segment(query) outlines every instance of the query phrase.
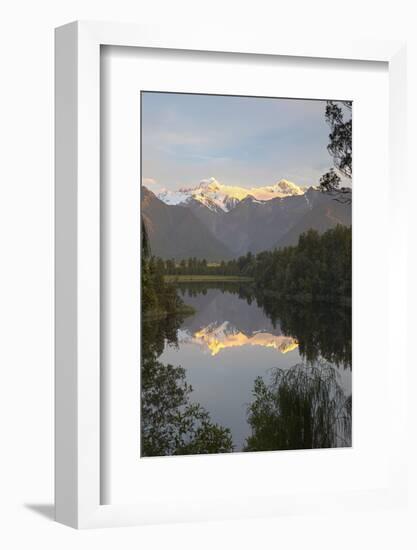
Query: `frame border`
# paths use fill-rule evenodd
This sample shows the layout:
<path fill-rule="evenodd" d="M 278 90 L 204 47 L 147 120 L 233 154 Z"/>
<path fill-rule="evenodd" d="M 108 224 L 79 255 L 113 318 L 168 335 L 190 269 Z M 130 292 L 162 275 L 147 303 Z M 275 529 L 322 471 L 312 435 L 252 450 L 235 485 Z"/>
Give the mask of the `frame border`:
<path fill-rule="evenodd" d="M 100 505 L 100 46 L 104 45 L 316 58 L 387 62 L 389 71 L 390 182 L 400 190 L 392 206 L 397 236 L 402 240 L 405 259 L 407 229 L 403 205 L 406 200 L 405 162 L 406 146 L 406 47 L 404 42 L 369 40 L 336 42 L 282 39 L 259 33 L 254 35 L 236 30 L 216 33 L 216 49 L 210 34 L 199 29 L 188 29 L 186 36 L 167 27 L 147 26 L 102 22 L 81 22 L 77 21 L 55 29 L 55 508 L 57 521 L 76 528 L 116 526 L 184 520 L 172 506 L 157 518 L 152 510 L 140 510 L 136 505 Z M 359 495 L 328 495 L 326 502 L 357 510 L 358 496 L 365 507 L 378 502 L 385 507 L 404 500 L 407 480 L 404 442 L 398 441 L 397 463 L 392 467 L 389 490 L 363 492 Z M 297 498 L 289 497 L 285 503 L 254 502 L 248 514 L 249 505 L 230 513 L 230 517 L 277 515 L 318 509 L 313 496 L 297 502 Z M 216 511 L 216 503 L 210 503 L 200 514 L 201 519 L 225 518 Z M 401 386 L 406 394 L 406 364 L 399 371 Z M 397 305 L 392 305 L 402 315 L 404 311 L 405 289 Z M 405 419 L 405 404 L 402 414 Z"/>

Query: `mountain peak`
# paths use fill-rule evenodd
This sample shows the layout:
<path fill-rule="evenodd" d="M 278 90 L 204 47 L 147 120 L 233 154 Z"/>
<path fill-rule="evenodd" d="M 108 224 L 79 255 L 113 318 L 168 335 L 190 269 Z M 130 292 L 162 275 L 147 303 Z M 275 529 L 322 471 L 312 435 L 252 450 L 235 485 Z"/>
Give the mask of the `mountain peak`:
<path fill-rule="evenodd" d="M 212 191 L 218 191 L 220 188 L 221 184 L 213 177 L 210 178 L 201 180 L 199 185 L 198 188 L 201 189 L 206 189 Z"/>
<path fill-rule="evenodd" d="M 239 186 L 226 185 L 221 183 L 214 177 L 201 180 L 199 184 L 193 188 L 180 188 L 179 191 L 163 191 L 158 196 L 161 200 L 167 204 L 182 204 L 186 205 L 191 200 L 196 200 L 211 209 L 220 210 L 227 212 L 234 208 L 238 203 L 248 197 L 252 197 L 257 200 L 262 201 L 267 201 L 276 198 L 284 198 L 289 196 L 304 195 L 308 188 L 299 186 L 289 180 L 281 179 L 273 185 L 247 188 Z"/>

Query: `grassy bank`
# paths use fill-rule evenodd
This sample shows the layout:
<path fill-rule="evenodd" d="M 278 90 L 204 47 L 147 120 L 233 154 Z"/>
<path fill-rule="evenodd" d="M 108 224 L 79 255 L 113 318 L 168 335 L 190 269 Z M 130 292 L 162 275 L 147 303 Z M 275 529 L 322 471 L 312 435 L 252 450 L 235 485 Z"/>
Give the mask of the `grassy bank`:
<path fill-rule="evenodd" d="M 197 282 L 250 282 L 254 279 L 250 277 L 238 276 L 210 275 L 209 275 L 164 275 L 164 281 L 168 283 Z"/>
<path fill-rule="evenodd" d="M 196 313 L 196 311 L 193 307 L 186 304 L 184 304 L 180 307 L 179 307 L 172 311 L 156 310 L 147 311 L 146 313 L 143 313 L 143 321 L 153 321 L 162 319 L 166 318 L 171 315 L 176 316 L 183 317 L 187 317 Z"/>

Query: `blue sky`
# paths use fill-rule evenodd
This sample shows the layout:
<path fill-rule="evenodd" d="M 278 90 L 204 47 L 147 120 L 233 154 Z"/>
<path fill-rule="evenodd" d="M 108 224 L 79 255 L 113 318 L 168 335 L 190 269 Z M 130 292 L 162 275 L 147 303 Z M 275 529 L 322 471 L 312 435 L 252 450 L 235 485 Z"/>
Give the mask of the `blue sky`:
<path fill-rule="evenodd" d="M 156 192 L 164 188 L 174 190 L 180 187 L 194 187 L 203 179 L 214 177 L 221 183 L 246 187 L 254 187 L 272 184 L 282 178 L 288 179 L 299 185 L 317 185 L 320 176 L 332 166 L 332 160 L 327 151 L 329 128 L 324 119 L 326 101 L 202 95 L 149 92 L 142 92 L 142 182 Z"/>

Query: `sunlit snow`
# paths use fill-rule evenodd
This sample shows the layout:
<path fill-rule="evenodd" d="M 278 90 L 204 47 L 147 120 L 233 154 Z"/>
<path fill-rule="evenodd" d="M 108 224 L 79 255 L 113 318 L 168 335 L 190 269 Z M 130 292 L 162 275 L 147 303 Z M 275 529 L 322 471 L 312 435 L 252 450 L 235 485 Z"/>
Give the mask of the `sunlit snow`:
<path fill-rule="evenodd" d="M 203 204 L 213 210 L 219 208 L 224 211 L 229 211 L 249 195 L 258 201 L 267 201 L 276 198 L 281 198 L 298 195 L 304 195 L 308 188 L 305 186 L 299 186 L 292 182 L 285 179 L 281 179 L 273 185 L 248 188 L 237 186 L 230 186 L 222 184 L 213 177 L 205 180 L 202 180 L 198 186 L 193 188 L 182 188 L 177 191 L 172 191 L 166 190 L 158 194 L 159 199 L 167 204 L 172 205 L 184 204 L 193 199 Z"/>

